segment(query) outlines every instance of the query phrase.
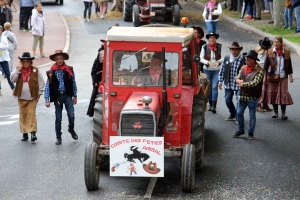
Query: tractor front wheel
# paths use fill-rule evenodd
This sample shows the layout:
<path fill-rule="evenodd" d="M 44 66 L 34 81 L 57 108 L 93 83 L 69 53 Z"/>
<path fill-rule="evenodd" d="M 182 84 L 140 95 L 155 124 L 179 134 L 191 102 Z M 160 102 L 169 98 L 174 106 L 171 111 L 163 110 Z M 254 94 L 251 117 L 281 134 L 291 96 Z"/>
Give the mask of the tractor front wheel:
<path fill-rule="evenodd" d="M 92 142 L 87 144 L 85 152 L 84 165 L 84 173 L 86 188 L 90 191 L 97 190 L 98 188 L 100 177 L 99 162 L 97 161 L 98 151 L 98 147 L 96 143 L 94 142 Z"/>
<path fill-rule="evenodd" d="M 183 192 L 191 193 L 193 191 L 195 184 L 195 148 L 193 144 L 186 144 L 184 147 L 182 157 L 181 176 L 181 183 Z"/>
<path fill-rule="evenodd" d="M 139 12 L 140 14 L 139 7 L 136 3 L 134 6 L 133 4 L 132 13 L 132 19 L 134 27 L 135 27 L 139 24 L 140 20 L 139 15 L 138 16 Z"/>
<path fill-rule="evenodd" d="M 135 5 L 135 0 L 123 0 L 123 17 L 124 21 L 128 22 L 132 21 L 132 10 L 134 3 Z"/>
<path fill-rule="evenodd" d="M 176 4 L 174 5 L 173 18 L 173 24 L 177 26 L 179 25 L 180 17 L 180 8 L 178 4 Z"/>

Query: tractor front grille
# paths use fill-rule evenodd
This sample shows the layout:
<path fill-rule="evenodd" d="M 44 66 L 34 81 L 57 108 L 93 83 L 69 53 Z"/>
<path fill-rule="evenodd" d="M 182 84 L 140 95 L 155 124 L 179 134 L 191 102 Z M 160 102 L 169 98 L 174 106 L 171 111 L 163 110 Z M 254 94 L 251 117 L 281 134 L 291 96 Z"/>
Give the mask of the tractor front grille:
<path fill-rule="evenodd" d="M 155 123 L 154 116 L 151 114 L 139 114 L 133 113 L 131 114 L 121 114 L 120 132 L 121 136 L 144 136 L 151 137 L 155 136 Z"/>

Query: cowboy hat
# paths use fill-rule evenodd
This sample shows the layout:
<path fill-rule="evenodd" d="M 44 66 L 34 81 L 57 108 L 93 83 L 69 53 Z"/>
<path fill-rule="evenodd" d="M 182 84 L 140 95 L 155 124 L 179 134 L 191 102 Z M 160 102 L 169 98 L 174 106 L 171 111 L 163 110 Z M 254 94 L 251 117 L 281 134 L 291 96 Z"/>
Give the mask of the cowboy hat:
<path fill-rule="evenodd" d="M 209 39 L 210 36 L 215 36 L 217 40 L 219 38 L 219 34 L 215 33 L 211 32 L 213 33 L 206 34 L 206 39 Z"/>
<path fill-rule="evenodd" d="M 152 12 L 150 12 L 150 8 L 148 7 L 143 7 L 141 8 L 141 12 L 142 13 L 138 14 L 141 18 L 149 18 L 154 16 L 156 15 Z"/>
<path fill-rule="evenodd" d="M 265 37 L 264 40 L 259 40 L 259 45 L 264 49 L 268 49 L 273 45 L 273 41 L 270 41 L 268 37 Z"/>
<path fill-rule="evenodd" d="M 196 29 L 200 35 L 201 40 L 204 36 L 204 32 L 203 29 L 199 26 L 193 26 L 190 28 L 193 28 L 195 30 Z"/>
<path fill-rule="evenodd" d="M 49 58 L 53 61 L 55 61 L 55 56 L 60 55 L 62 55 L 64 58 L 64 60 L 68 60 L 69 59 L 69 55 L 66 53 L 65 53 L 61 50 L 56 50 L 54 54 L 50 55 Z"/>
<path fill-rule="evenodd" d="M 231 46 L 227 47 L 230 49 L 238 49 L 242 50 L 244 48 L 240 46 L 238 42 L 233 42 Z"/>
<path fill-rule="evenodd" d="M 257 57 L 258 56 L 258 52 L 257 54 L 254 50 L 250 50 L 246 55 L 245 57 L 247 57 L 255 60 L 260 61 Z"/>
<path fill-rule="evenodd" d="M 146 172 L 150 174 L 156 174 L 160 172 L 161 171 L 158 167 L 157 169 L 157 163 L 155 162 L 150 161 L 147 165 L 145 164 L 143 164 L 143 167 Z"/>
<path fill-rule="evenodd" d="M 34 60 L 35 58 L 36 57 L 31 57 L 30 53 L 28 52 L 24 52 L 22 55 L 22 57 L 17 57 L 21 60 Z"/>
<path fill-rule="evenodd" d="M 162 52 L 154 52 L 152 56 L 152 58 L 160 59 L 162 61 L 163 60 L 163 56 Z M 165 61 L 166 62 L 167 62 L 166 58 Z"/>

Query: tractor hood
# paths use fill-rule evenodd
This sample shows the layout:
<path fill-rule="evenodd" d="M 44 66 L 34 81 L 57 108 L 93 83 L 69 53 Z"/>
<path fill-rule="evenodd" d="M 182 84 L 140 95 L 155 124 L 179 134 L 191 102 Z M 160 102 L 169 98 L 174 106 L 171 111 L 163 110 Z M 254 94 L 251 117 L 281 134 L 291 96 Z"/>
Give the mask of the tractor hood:
<path fill-rule="evenodd" d="M 158 93 L 154 92 L 146 92 L 143 91 L 139 92 L 133 92 L 127 101 L 125 105 L 122 110 L 124 111 L 135 110 L 151 110 L 155 112 L 156 113 L 160 113 L 160 106 L 159 97 Z M 150 100 L 151 102 L 148 101 Z"/>

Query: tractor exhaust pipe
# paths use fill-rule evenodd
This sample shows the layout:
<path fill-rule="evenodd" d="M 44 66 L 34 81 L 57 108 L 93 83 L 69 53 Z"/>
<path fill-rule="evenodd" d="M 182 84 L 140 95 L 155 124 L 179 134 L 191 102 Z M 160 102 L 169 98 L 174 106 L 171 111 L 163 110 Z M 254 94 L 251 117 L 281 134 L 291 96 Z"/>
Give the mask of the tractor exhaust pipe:
<path fill-rule="evenodd" d="M 165 49 L 163 46 L 162 50 L 163 60 L 163 69 L 162 67 L 163 73 L 163 82 L 162 99 L 163 109 L 162 113 L 163 119 L 163 126 L 166 126 L 167 122 L 168 114 L 168 101 L 167 97 L 166 82 L 166 71 L 165 62 L 166 64 L 165 57 Z"/>

